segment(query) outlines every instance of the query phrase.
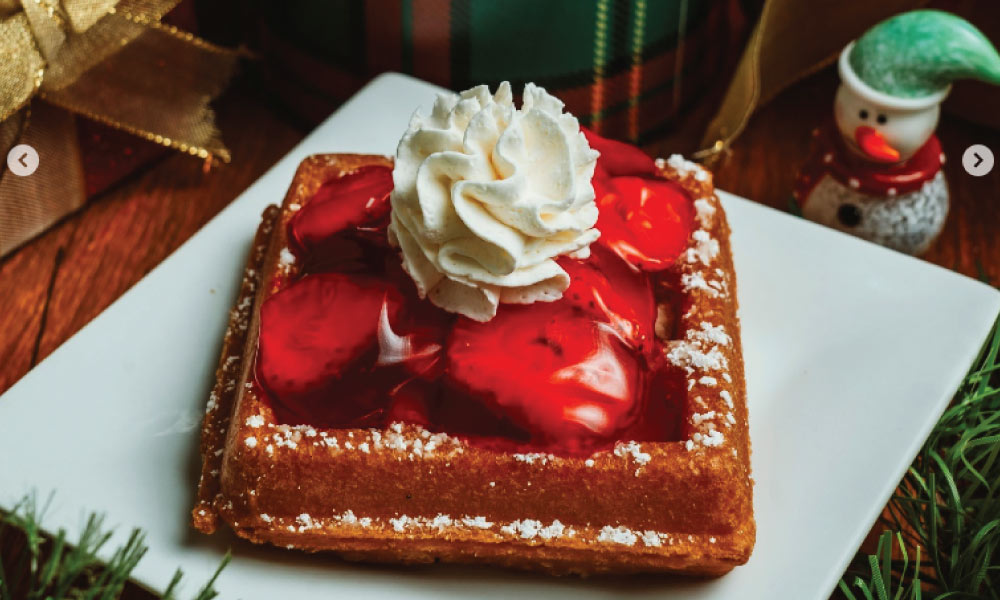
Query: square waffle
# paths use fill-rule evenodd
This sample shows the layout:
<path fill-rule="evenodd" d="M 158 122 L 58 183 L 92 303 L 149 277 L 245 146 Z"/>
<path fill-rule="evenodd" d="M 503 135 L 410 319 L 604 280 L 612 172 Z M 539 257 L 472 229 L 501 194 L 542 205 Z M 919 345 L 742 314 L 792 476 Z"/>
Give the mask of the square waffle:
<path fill-rule="evenodd" d="M 378 156 L 335 154 L 311 156 L 300 165 L 281 207 L 269 206 L 258 229 L 223 343 L 216 384 L 210 394 L 202 434 L 203 467 L 192 517 L 196 529 L 212 534 L 223 521 L 244 539 L 309 551 L 333 551 L 347 559 L 382 562 L 423 563 L 437 561 L 492 564 L 559 574 L 580 574 L 666 571 L 718 576 L 747 561 L 755 540 L 746 398 L 729 227 L 708 171 L 677 156 L 656 162 L 660 176 L 678 182 L 695 200 L 696 228 L 677 263 L 686 300 L 667 348 L 667 359 L 686 374 L 687 388 L 681 440 L 666 442 L 619 441 L 613 448 L 582 457 L 494 451 L 413 424 L 393 423 L 384 428 L 331 429 L 279 423 L 269 403 L 252 385 L 260 304 L 294 278 L 298 268 L 288 248 L 287 223 L 325 181 L 367 165 L 392 165 L 391 159 Z"/>

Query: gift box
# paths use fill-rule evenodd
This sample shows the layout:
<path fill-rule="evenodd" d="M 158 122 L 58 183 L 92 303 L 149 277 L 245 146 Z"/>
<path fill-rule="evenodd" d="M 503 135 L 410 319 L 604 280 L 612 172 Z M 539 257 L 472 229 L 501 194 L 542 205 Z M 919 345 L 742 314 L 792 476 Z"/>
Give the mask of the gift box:
<path fill-rule="evenodd" d="M 247 44 L 260 56 L 259 71 L 263 86 L 280 102 L 282 109 L 305 124 L 316 124 L 373 77 L 385 71 L 403 72 L 457 91 L 484 83 L 494 88 L 502 81 L 511 81 L 516 94 L 530 80 L 562 99 L 581 123 L 605 135 L 650 147 L 666 139 L 674 140 L 674 151 L 693 149 L 734 65 L 760 2 L 755 0 L 662 0 L 658 1 L 582 0 L 346 0 L 294 0 L 281 3 L 259 3 L 258 10 L 233 23 L 236 2 L 200 2 L 200 21 L 213 24 L 213 35 Z"/>

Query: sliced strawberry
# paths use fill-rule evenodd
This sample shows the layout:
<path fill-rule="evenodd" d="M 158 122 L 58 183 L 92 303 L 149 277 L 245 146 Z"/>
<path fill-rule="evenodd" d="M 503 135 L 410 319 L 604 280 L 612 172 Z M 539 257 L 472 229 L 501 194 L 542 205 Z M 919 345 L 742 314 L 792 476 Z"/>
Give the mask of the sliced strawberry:
<path fill-rule="evenodd" d="M 629 345 L 640 352 L 651 348 L 656 312 L 656 308 L 652 288 L 647 274 L 632 267 L 608 248 L 596 244 L 591 246 L 591 256 L 584 260 L 561 258 L 558 263 L 568 272 L 571 283 L 563 295 L 563 301 L 579 307 L 593 318 L 610 324 Z"/>
<path fill-rule="evenodd" d="M 507 420 L 528 433 L 533 444 L 575 451 L 613 441 L 615 433 L 631 423 L 641 386 L 639 366 L 635 358 L 608 325 L 594 321 L 569 303 L 555 302 L 520 306 L 505 306 L 492 321 L 481 323 L 459 318 L 449 341 L 447 375 L 456 387 L 481 402 L 502 420 Z"/>
<path fill-rule="evenodd" d="M 653 177 L 621 176 L 602 181 L 595 185 L 595 192 L 600 191 L 596 199 L 599 210 L 598 228 L 601 232 L 599 243 L 609 248 L 629 263 L 647 271 L 656 271 L 669 267 L 685 249 L 694 226 L 695 213 L 692 200 L 686 191 L 676 183 Z"/>
<path fill-rule="evenodd" d="M 261 385 L 287 408 L 305 418 L 311 417 L 317 408 L 316 401 L 336 402 L 338 384 L 357 375 L 366 362 L 373 362 L 378 350 L 377 332 L 381 314 L 385 311 L 394 319 L 402 304 L 401 295 L 387 284 L 377 279 L 336 273 L 323 273 L 304 277 L 267 299 L 261 306 L 257 372 Z M 359 398 L 351 398 L 353 404 L 368 404 Z"/>
<path fill-rule="evenodd" d="M 586 128 L 580 128 L 591 147 L 601 153 L 598 162 L 598 174 L 608 176 L 635 175 L 646 175 L 656 173 L 656 168 L 653 159 L 636 147 L 626 143 L 602 137 Z"/>
<path fill-rule="evenodd" d="M 381 230 L 390 211 L 389 196 L 393 188 L 392 169 L 384 166 L 365 166 L 345 175 L 324 182 L 315 194 L 291 219 L 288 226 L 288 236 L 293 248 L 300 256 L 320 247 L 332 237 L 339 233 L 359 228 Z"/>

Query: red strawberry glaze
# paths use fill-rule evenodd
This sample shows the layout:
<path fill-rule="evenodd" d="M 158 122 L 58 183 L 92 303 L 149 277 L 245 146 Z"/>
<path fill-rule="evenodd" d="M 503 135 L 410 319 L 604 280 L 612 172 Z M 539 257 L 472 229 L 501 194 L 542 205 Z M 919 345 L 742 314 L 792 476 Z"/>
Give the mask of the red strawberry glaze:
<path fill-rule="evenodd" d="M 653 325 L 657 314 L 649 276 L 645 272 L 632 268 L 607 248 L 599 245 L 592 245 L 590 258 L 586 260 L 563 258 L 558 261 L 570 277 L 571 281 L 570 287 L 565 291 L 561 302 L 577 307 L 593 320 L 609 324 L 629 347 L 640 353 L 647 353 L 652 350 L 654 338 Z"/>
<path fill-rule="evenodd" d="M 327 427 L 375 427 L 402 420 L 467 438 L 471 443 L 508 451 L 584 455 L 626 439 L 639 441 L 679 439 L 686 388 L 684 374 L 663 360 L 663 343 L 654 333 L 658 304 L 667 303 L 675 314 L 684 301 L 671 266 L 687 244 L 695 219 L 691 198 L 678 185 L 655 177 L 652 160 L 635 148 L 585 132 L 593 147 L 602 152 L 594 178 L 602 237 L 587 259 L 558 259 L 571 278 L 571 286 L 557 302 L 502 306 L 493 320 L 484 324 L 446 313 L 418 298 L 412 281 L 401 268 L 398 252 L 385 243 L 392 170 L 371 166 L 325 183 L 288 224 L 288 237 L 301 269 L 262 305 L 255 378 L 282 422 Z"/>
<path fill-rule="evenodd" d="M 612 250 L 627 262 L 646 271 L 658 271 L 672 266 L 687 244 L 690 233 L 694 229 L 695 210 L 687 192 L 676 183 L 651 176 L 642 177 L 630 175 L 593 180 L 599 213 L 597 227 L 602 233 L 598 243 Z"/>
<path fill-rule="evenodd" d="M 338 234 L 352 229 L 356 232 L 377 232 L 387 226 L 390 209 L 389 196 L 393 188 L 392 170 L 384 166 L 366 166 L 346 175 L 324 182 L 315 194 L 289 222 L 288 239 L 298 254 L 315 254 L 322 245 Z"/>
<path fill-rule="evenodd" d="M 593 439 L 612 440 L 632 422 L 642 384 L 642 357 L 633 352 L 612 327 L 570 303 L 555 302 L 507 307 L 485 325 L 460 317 L 453 330 L 447 346 L 447 378 L 458 392 L 476 401 L 523 432 L 533 446 L 556 446 L 571 452 L 589 449 Z"/>

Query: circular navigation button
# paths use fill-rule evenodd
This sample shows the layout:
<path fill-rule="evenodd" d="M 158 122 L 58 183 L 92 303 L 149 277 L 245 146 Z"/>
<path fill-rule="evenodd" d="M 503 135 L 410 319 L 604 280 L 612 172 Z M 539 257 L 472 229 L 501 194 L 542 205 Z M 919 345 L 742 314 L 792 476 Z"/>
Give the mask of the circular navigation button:
<path fill-rule="evenodd" d="M 970 175 L 978 177 L 984 176 L 991 172 L 994 165 L 994 156 L 991 150 L 987 146 L 980 144 L 975 144 L 968 147 L 963 154 L 962 161 L 963 166 Z"/>
<path fill-rule="evenodd" d="M 7 156 L 7 166 L 15 175 L 22 176 L 28 176 L 32 174 L 37 170 L 39 163 L 39 156 L 36 150 L 32 146 L 24 144 L 20 144 L 13 147 L 9 152 Z"/>

